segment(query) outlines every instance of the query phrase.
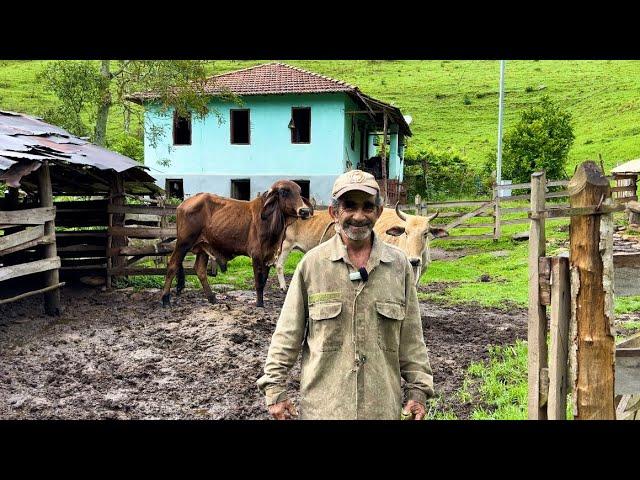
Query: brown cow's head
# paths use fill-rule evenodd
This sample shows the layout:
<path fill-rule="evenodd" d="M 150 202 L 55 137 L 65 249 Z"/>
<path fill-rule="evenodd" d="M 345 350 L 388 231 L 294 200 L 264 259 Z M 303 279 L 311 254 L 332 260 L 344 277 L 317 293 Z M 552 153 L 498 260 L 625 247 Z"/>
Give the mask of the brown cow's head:
<path fill-rule="evenodd" d="M 430 222 L 438 216 L 438 212 L 426 217 L 405 214 L 399 211 L 396 204 L 396 213 L 401 222 L 387 229 L 385 233 L 392 236 L 399 237 L 398 247 L 402 249 L 413 267 L 417 283 L 423 269 L 427 267 L 430 260 L 429 255 L 429 238 L 439 238 L 449 235 L 444 229 L 430 226 Z"/>
<path fill-rule="evenodd" d="M 263 198 L 264 202 L 260 214 L 262 220 L 268 224 L 267 228 L 262 231 L 272 240 L 279 238 L 287 223 L 287 219 L 292 217 L 306 219 L 313 215 L 313 207 L 309 200 L 301 196 L 301 189 L 299 185 L 292 181 L 286 180 L 279 180 L 272 185 L 269 191 L 263 194 Z"/>

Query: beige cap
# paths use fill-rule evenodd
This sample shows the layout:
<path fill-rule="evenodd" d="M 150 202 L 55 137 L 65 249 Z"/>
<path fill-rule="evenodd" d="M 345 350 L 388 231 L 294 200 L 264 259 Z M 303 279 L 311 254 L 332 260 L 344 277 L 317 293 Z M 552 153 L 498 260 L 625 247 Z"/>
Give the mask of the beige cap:
<path fill-rule="evenodd" d="M 334 183 L 332 190 L 332 197 L 336 199 L 348 191 L 357 190 L 363 191 L 371 195 L 376 195 L 379 191 L 379 185 L 372 174 L 359 170 L 350 170 L 339 176 Z"/>

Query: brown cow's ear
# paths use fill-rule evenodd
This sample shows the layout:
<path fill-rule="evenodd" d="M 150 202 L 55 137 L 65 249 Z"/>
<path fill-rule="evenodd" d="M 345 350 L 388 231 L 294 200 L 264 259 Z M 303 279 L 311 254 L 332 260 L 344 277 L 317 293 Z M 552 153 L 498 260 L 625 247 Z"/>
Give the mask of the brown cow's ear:
<path fill-rule="evenodd" d="M 404 227 L 394 226 L 384 232 L 388 235 L 393 236 L 399 236 L 406 232 Z"/>
<path fill-rule="evenodd" d="M 442 228 L 438 228 L 434 227 L 429 229 L 430 233 L 432 234 L 434 238 L 439 238 L 449 236 L 448 232 Z"/>
<path fill-rule="evenodd" d="M 261 212 L 261 216 L 262 220 L 265 220 L 273 214 L 278 204 L 278 190 L 270 190 L 266 195 L 266 200 L 262 208 Z"/>
<path fill-rule="evenodd" d="M 303 197 L 301 197 L 304 204 L 310 208 L 311 212 L 312 216 L 314 212 L 314 206 L 307 198 Z"/>

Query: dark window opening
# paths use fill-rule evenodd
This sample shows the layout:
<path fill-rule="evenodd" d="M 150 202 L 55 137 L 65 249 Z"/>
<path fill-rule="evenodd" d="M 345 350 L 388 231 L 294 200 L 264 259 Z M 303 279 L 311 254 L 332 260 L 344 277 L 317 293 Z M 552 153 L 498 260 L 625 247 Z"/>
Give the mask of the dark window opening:
<path fill-rule="evenodd" d="M 289 126 L 291 130 L 291 143 L 310 143 L 311 123 L 311 108 L 308 107 L 304 108 L 294 108 L 292 110 L 292 117 Z"/>
<path fill-rule="evenodd" d="M 173 127 L 173 137 L 174 145 L 191 145 L 191 113 L 186 116 L 179 116 L 176 111 L 174 114 Z"/>
<path fill-rule="evenodd" d="M 241 179 L 239 180 L 231 180 L 231 198 L 242 200 L 250 200 L 250 179 Z"/>
<path fill-rule="evenodd" d="M 184 196 L 183 179 L 166 179 L 165 184 L 165 191 L 168 197 L 177 198 L 184 201 Z"/>
<path fill-rule="evenodd" d="M 310 191 L 310 181 L 308 180 L 293 180 L 294 182 L 295 183 L 299 185 L 301 189 L 301 196 L 306 197 L 304 198 L 310 199 L 309 195 Z"/>
<path fill-rule="evenodd" d="M 248 108 L 243 110 L 231 110 L 230 114 L 231 142 L 233 144 L 250 144 L 250 116 Z"/>

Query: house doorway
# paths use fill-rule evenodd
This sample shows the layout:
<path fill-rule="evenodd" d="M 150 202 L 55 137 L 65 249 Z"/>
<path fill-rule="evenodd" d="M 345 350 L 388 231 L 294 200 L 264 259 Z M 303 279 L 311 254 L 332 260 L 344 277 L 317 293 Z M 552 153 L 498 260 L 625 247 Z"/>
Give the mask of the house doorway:
<path fill-rule="evenodd" d="M 310 189 L 310 181 L 308 180 L 292 180 L 301 187 L 301 195 L 306 198 L 309 199 Z"/>
<path fill-rule="evenodd" d="M 250 199 L 250 179 L 237 179 L 235 180 L 231 180 L 231 198 L 249 201 Z"/>

